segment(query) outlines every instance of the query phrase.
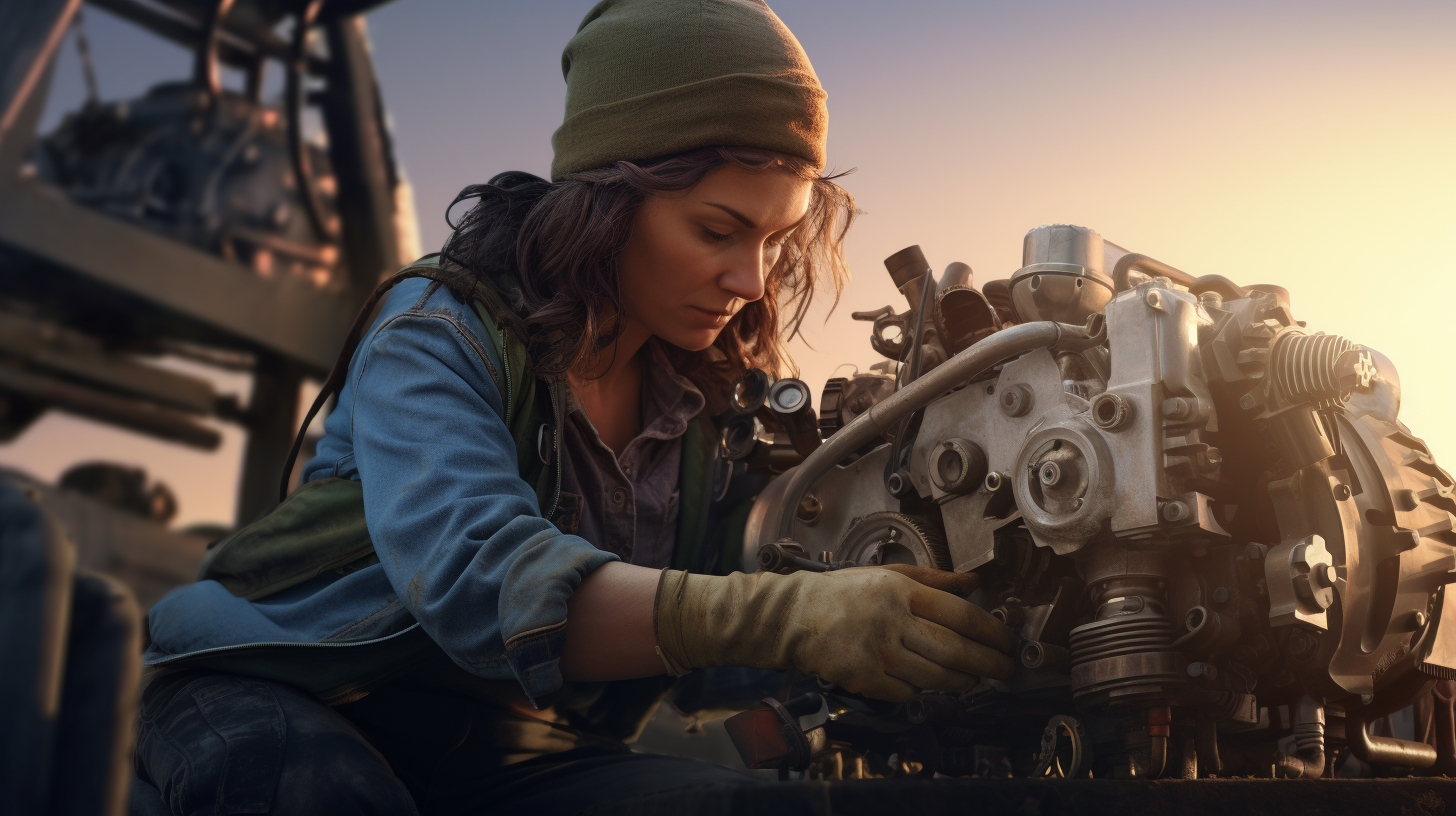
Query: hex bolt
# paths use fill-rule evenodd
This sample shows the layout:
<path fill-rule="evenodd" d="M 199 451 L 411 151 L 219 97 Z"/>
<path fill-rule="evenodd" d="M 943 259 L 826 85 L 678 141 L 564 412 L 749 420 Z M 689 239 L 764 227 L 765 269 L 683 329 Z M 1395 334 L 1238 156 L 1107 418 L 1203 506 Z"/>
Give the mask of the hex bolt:
<path fill-rule="evenodd" d="M 1033 392 L 1026 386 L 1022 384 L 1015 384 L 1003 389 L 999 402 L 1002 412 L 1011 417 L 1020 417 L 1025 415 L 1031 410 L 1033 399 Z"/>
<path fill-rule="evenodd" d="M 1178 397 L 1174 397 L 1165 400 L 1162 404 L 1162 412 L 1163 416 L 1169 419 L 1179 420 L 1189 418 L 1192 414 L 1192 407 L 1188 400 Z"/>
<path fill-rule="evenodd" d="M 1211 664 L 1202 662 L 1195 662 L 1189 664 L 1187 668 L 1187 673 L 1190 677 L 1199 678 L 1205 678 L 1209 680 L 1213 680 L 1217 678 L 1218 672 L 1215 666 Z"/>
<path fill-rule="evenodd" d="M 1333 489 L 1333 496 L 1339 501 L 1344 501 L 1349 499 L 1352 494 L 1351 488 L 1345 484 L 1337 484 Z"/>
<path fill-rule="evenodd" d="M 1337 570 L 1335 566 L 1331 564 L 1327 564 L 1314 570 L 1312 576 L 1315 582 L 1320 586 L 1328 588 L 1332 588 L 1336 586 L 1338 577 Z"/>
<path fill-rule="evenodd" d="M 1254 409 L 1257 405 L 1257 398 L 1252 394 L 1245 394 L 1240 398 L 1239 403 L 1240 407 L 1246 411 Z"/>
<path fill-rule="evenodd" d="M 1244 553 L 1245 558 L 1249 560 L 1258 560 L 1263 558 L 1266 552 L 1266 546 L 1255 542 L 1251 542 L 1246 545 Z"/>
<path fill-rule="evenodd" d="M 1227 603 L 1230 597 L 1229 590 L 1225 587 L 1220 586 L 1215 589 L 1212 594 L 1212 598 L 1215 603 L 1220 604 Z"/>
<path fill-rule="evenodd" d="M 1179 522 L 1184 520 L 1189 517 L 1190 513 L 1188 505 L 1181 501 L 1175 501 L 1166 502 L 1162 509 L 1162 514 L 1165 520 L 1169 522 Z"/>
<path fill-rule="evenodd" d="M 797 518 L 802 522 L 806 524 L 810 524 L 814 523 L 822 512 L 822 506 L 817 497 L 812 494 L 806 494 L 801 500 L 797 509 L 796 514 Z"/>

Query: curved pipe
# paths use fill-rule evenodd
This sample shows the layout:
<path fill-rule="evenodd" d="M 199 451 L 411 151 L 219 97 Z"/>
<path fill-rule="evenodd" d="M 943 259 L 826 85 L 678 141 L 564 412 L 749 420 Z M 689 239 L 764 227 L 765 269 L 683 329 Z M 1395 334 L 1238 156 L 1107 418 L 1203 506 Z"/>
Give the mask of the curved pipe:
<path fill-rule="evenodd" d="M 1189 291 L 1195 295 L 1213 291 L 1225 300 L 1241 299 L 1249 296 L 1249 292 L 1223 275 L 1210 274 L 1197 277 Z"/>
<path fill-rule="evenodd" d="M 778 526 L 778 538 L 789 538 L 799 502 L 807 488 L 833 466 L 873 439 L 899 420 L 992 366 L 1011 357 L 1041 348 L 1059 347 L 1071 350 L 1085 349 L 1102 342 L 1104 333 L 1100 330 L 1091 336 L 1080 327 L 1045 321 L 1024 324 L 1002 330 L 974 344 L 869 409 L 834 434 L 800 464 L 791 477 L 780 500 L 781 516 Z"/>
<path fill-rule="evenodd" d="M 1363 711 L 1347 710 L 1345 730 L 1347 743 L 1356 757 L 1368 763 L 1420 768 L 1431 768 L 1437 761 L 1436 749 L 1428 744 L 1387 737 L 1373 737 L 1368 734 L 1366 716 Z"/>
<path fill-rule="evenodd" d="M 288 145 L 293 171 L 309 222 L 317 238 L 324 243 L 333 243 L 335 237 L 326 220 L 316 179 L 313 175 L 303 131 L 303 119 L 305 104 L 305 85 L 308 67 L 307 54 L 307 34 L 320 16 L 325 0 L 311 0 L 295 19 L 288 61 L 285 94 L 288 122 Z"/>
<path fill-rule="evenodd" d="M 1178 285 L 1191 289 L 1197 280 L 1192 276 L 1146 255 L 1132 253 L 1122 257 L 1116 264 L 1112 275 L 1114 286 L 1114 292 L 1121 292 L 1129 289 L 1129 275 L 1134 270 L 1168 278 Z"/>
<path fill-rule="evenodd" d="M 217 0 L 208 13 L 202 42 L 198 44 L 194 57 L 194 82 L 206 90 L 215 102 L 223 92 L 219 57 L 220 42 L 225 20 L 236 0 Z"/>
<path fill-rule="evenodd" d="M 1322 705 L 1306 694 L 1294 706 L 1294 727 L 1295 749 L 1292 755 L 1278 754 L 1274 763 L 1283 773 L 1284 777 L 1315 779 L 1321 778 L 1326 770 L 1325 731 L 1325 713 Z"/>

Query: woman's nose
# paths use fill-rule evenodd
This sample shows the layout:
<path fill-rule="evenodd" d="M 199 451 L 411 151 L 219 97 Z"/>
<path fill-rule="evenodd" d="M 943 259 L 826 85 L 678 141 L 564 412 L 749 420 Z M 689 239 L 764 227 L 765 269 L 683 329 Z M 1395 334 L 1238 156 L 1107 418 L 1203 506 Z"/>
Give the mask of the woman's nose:
<path fill-rule="evenodd" d="M 719 279 L 720 286 L 735 297 L 751 302 L 761 299 L 765 292 L 765 278 L 767 270 L 761 247 L 755 246 L 734 254 L 732 264 L 722 274 Z"/>

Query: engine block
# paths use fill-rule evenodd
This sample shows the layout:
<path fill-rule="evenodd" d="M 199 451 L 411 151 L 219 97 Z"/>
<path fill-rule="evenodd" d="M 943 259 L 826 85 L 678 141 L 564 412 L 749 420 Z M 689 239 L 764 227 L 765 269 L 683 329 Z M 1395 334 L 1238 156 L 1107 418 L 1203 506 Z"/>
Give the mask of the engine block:
<path fill-rule="evenodd" d="M 1451 478 L 1399 420 L 1400 386 L 1395 368 L 1382 354 L 1294 319 L 1289 294 L 1277 285 L 1239 286 L 1220 276 L 1196 277 L 1114 245 L 1085 228 L 1054 224 L 1026 235 L 1022 270 L 976 290 L 967 267 L 956 264 L 936 283 L 917 247 L 886 261 L 911 310 L 855 315 L 874 322 L 874 346 L 893 359 L 882 372 L 829 382 L 817 419 L 825 441 L 761 492 L 747 523 L 745 568 L 814 569 L 899 562 L 980 575 L 973 600 L 1019 633 L 1020 672 L 958 696 L 928 690 L 914 703 L 897 707 L 818 687 L 782 704 L 775 714 L 805 739 L 797 750 L 762 764 L 823 771 L 830 755 L 841 769 L 846 751 L 868 774 L 921 773 L 1038 776 L 1324 776 L 1389 770 L 1456 773 L 1450 703 L 1456 691 L 1456 603 L 1445 604 L 1445 586 L 1456 579 L 1456 496 Z M 1415 703 L 1427 740 L 1371 736 L 1367 723 Z M 809 708 L 830 715 L 815 726 L 800 713 Z"/>

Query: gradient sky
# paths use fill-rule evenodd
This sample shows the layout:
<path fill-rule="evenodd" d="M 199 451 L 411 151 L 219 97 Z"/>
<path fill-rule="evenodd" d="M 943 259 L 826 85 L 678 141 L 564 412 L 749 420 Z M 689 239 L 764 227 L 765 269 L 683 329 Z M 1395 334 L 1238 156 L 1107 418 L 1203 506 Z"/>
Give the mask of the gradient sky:
<path fill-rule="evenodd" d="M 1008 277 L 1020 264 L 1021 237 L 1038 224 L 1070 222 L 1092 227 L 1109 240 L 1196 274 L 1220 273 L 1240 283 L 1276 283 L 1291 289 L 1296 317 L 1384 351 L 1401 369 L 1405 420 L 1448 468 L 1456 468 L 1456 383 L 1450 358 L 1456 271 L 1456 3 L 1423 0 L 1294 2 L 1274 0 L 975 3 L 847 0 L 780 0 L 771 4 L 805 46 L 829 95 L 831 165 L 856 171 L 843 181 L 865 211 L 849 240 L 855 282 L 827 323 L 822 312 L 805 329 L 816 350 L 794 347 L 804 378 L 817 390 L 839 363 L 874 363 L 865 324 L 849 321 L 849 311 L 904 304 L 880 264 L 885 255 L 917 242 L 937 269 L 956 259 L 973 265 L 978 280 Z M 442 210 L 459 188 L 510 168 L 546 174 L 564 99 L 559 53 L 591 3 L 574 0 L 399 0 L 368 15 L 375 58 L 402 163 L 414 185 L 425 249 L 435 249 L 446 235 Z M 199 454 L 53 414 L 0 453 L 0 461 L 52 479 L 72 461 L 101 458 L 143 464 L 180 494 L 181 521 L 230 520 L 241 435 L 231 430 L 220 453 Z M 134 97 L 159 78 L 186 75 L 188 55 L 88 8 L 87 21 L 104 99 Z M 73 44 L 68 42 L 57 72 L 49 123 L 81 98 Z M 220 387 L 245 391 L 246 379 L 229 378 Z"/>

